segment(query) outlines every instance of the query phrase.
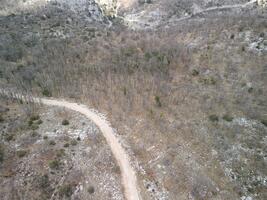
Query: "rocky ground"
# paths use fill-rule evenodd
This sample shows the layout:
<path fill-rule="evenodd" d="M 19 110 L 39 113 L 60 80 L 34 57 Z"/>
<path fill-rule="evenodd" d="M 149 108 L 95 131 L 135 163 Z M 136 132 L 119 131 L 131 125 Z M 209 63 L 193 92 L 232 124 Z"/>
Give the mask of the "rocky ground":
<path fill-rule="evenodd" d="M 143 199 L 197 200 L 210 199 L 222 200 L 226 199 L 257 200 L 266 199 L 266 146 L 267 120 L 266 55 L 267 51 L 266 30 L 266 7 L 259 6 L 256 2 L 244 8 L 228 8 L 228 6 L 246 3 L 249 0 L 223 1 L 195 0 L 171 1 L 156 0 L 148 1 L 134 1 L 120 0 L 114 8 L 114 1 L 60 1 L 28 1 L 15 4 L 13 0 L 1 5 L 0 20 L 0 87 L 13 87 L 41 96 L 70 99 L 70 101 L 82 102 L 107 114 L 132 159 L 137 175 Z M 12 194 L 19 199 L 29 198 L 30 191 L 36 191 L 36 197 L 40 194 L 60 199 L 60 193 L 71 190 L 73 199 L 122 199 L 118 169 L 98 130 L 82 116 L 57 109 L 42 108 L 36 111 L 43 122 L 38 125 L 37 120 L 29 127 L 28 122 L 31 115 L 16 117 L 27 107 L 1 101 L 3 119 L 0 126 L 13 126 L 19 123 L 19 129 L 3 129 L 1 148 L 5 155 L 1 165 L 1 183 L 4 187 L 1 198 L 10 199 Z M 49 162 L 60 160 L 60 169 L 50 169 Z M 217 10 L 201 13 L 203 10 L 227 5 L 227 9 Z M 71 124 L 64 127 L 61 123 L 66 117 Z M 39 180 L 44 181 L 46 186 L 39 186 Z M 16 193 L 9 192 L 13 187 Z M 64 147 L 65 143 L 69 143 L 69 147 Z"/>
<path fill-rule="evenodd" d="M 124 19 L 125 24 L 133 29 L 154 29 L 158 27 L 165 26 L 173 26 L 177 25 L 177 22 L 184 21 L 184 19 L 193 18 L 200 22 L 206 18 L 219 18 L 225 16 L 231 16 L 231 15 L 236 17 L 244 14 L 244 12 L 252 13 L 256 13 L 258 12 L 256 8 L 260 5 L 261 9 L 260 10 L 264 9 L 262 4 L 255 1 L 243 0 L 219 0 L 221 1 L 213 0 L 182 0 L 178 1 L 174 0 L 167 1 L 161 0 L 141 0 L 135 3 L 134 9 L 129 9 L 121 13 Z M 243 5 L 249 2 L 254 2 L 245 7 L 237 6 L 238 5 Z M 213 9 L 215 8 L 225 8 L 223 9 Z M 266 3 L 263 5 L 266 6 Z"/>
<path fill-rule="evenodd" d="M 33 111 L 31 106 L 8 101 L 1 99 L 1 134 L 0 141 L 1 147 L 0 179 L 1 191 L 0 198 L 4 200 L 15 199 L 118 199 L 123 199 L 120 181 L 120 170 L 114 160 L 110 150 L 98 129 L 95 125 L 86 118 L 76 113 L 57 108 L 35 107 Z"/>

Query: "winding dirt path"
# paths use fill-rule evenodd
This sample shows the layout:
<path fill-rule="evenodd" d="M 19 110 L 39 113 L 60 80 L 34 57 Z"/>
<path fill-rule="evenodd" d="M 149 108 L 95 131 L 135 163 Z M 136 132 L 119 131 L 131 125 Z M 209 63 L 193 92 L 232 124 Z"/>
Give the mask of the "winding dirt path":
<path fill-rule="evenodd" d="M 136 177 L 135 172 L 130 163 L 130 160 L 127 154 L 116 137 L 112 128 L 107 121 L 86 106 L 81 104 L 73 103 L 68 102 L 64 100 L 55 100 L 43 98 L 30 98 L 30 101 L 37 103 L 41 103 L 45 105 L 52 106 L 64 107 L 71 110 L 78 112 L 84 115 L 98 126 L 110 147 L 113 154 L 120 168 L 121 172 L 122 183 L 124 191 L 125 198 L 128 200 L 142 200 L 138 190 Z M 18 99 L 23 99 L 23 98 L 27 99 L 27 97 L 23 97 L 22 95 L 11 93 L 0 89 L 0 93 L 3 95 Z"/>
<path fill-rule="evenodd" d="M 240 4 L 227 5 L 217 6 L 216 6 L 205 9 L 190 15 L 176 19 L 173 19 L 169 21 L 167 21 L 160 25 L 167 25 L 176 22 L 184 21 L 192 18 L 199 15 L 210 12 L 215 11 L 230 9 L 241 8 L 245 8 L 252 5 L 257 3 L 260 0 L 251 0 L 246 3 Z M 142 11 L 141 12 L 133 14 L 131 14 L 127 17 L 125 18 L 127 23 L 131 24 L 135 23 L 138 24 L 139 22 L 139 25 L 142 20 L 142 17 L 145 17 L 144 13 L 146 12 Z M 146 23 L 148 22 L 144 22 L 144 24 Z M 265 5 L 264 2 L 263 5 Z M 141 24 L 143 23 L 141 22 Z M 136 27 L 138 27 L 137 25 Z M 133 26 L 132 28 L 134 28 Z"/>
<path fill-rule="evenodd" d="M 97 114 L 88 108 L 84 105 L 80 105 L 75 103 L 71 103 L 63 100 L 37 99 L 33 100 L 38 102 L 41 100 L 41 103 L 51 106 L 55 106 L 64 107 L 75 111 L 80 113 L 84 115 L 89 119 L 93 121 L 99 128 L 103 134 L 107 142 L 110 147 L 113 154 L 116 159 L 121 170 L 122 182 L 124 189 L 125 196 L 127 200 L 137 200 L 141 199 L 137 188 L 137 181 L 135 173 L 132 167 L 131 167 L 129 158 L 127 154 L 119 142 L 115 135 L 113 130 L 108 123 Z"/>
<path fill-rule="evenodd" d="M 243 4 L 226 5 L 222 6 L 217 6 L 208 8 L 204 10 L 200 11 L 188 16 L 180 18 L 176 20 L 172 20 L 171 22 L 166 22 L 169 23 L 170 23 L 182 21 L 190 19 L 198 15 L 213 11 L 220 10 L 230 9 L 241 8 L 247 8 L 245 7 L 250 6 L 258 2 L 258 0 L 252 0 L 248 2 Z"/>
<path fill-rule="evenodd" d="M 200 14 L 206 13 L 212 11 L 229 9 L 240 8 L 244 8 L 246 7 L 254 4 L 257 3 L 257 0 L 252 0 L 248 2 L 243 4 L 239 4 L 229 5 L 219 6 L 211 7 L 201 11 L 195 13 L 186 17 L 181 18 L 173 21 L 173 22 L 175 21 L 176 22 L 186 20 L 191 18 Z"/>

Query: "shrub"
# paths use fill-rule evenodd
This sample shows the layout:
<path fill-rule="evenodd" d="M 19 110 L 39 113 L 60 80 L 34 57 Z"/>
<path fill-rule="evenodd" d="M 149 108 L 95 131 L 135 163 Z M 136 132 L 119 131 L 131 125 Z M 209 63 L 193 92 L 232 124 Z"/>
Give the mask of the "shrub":
<path fill-rule="evenodd" d="M 40 119 L 40 116 L 38 115 L 33 115 L 30 117 L 30 121 L 32 121 L 32 122 Z"/>
<path fill-rule="evenodd" d="M 199 75 L 199 71 L 195 69 L 192 71 L 192 75 L 195 76 Z"/>
<path fill-rule="evenodd" d="M 39 127 L 37 124 L 32 124 L 31 127 L 32 130 L 36 130 L 40 128 Z"/>
<path fill-rule="evenodd" d="M 215 122 L 219 121 L 219 120 L 218 116 L 213 114 L 214 115 L 210 115 L 209 117 L 210 121 Z"/>
<path fill-rule="evenodd" d="M 66 185 L 62 185 L 59 189 L 59 195 L 62 197 L 66 196 L 67 197 L 71 197 L 71 196 L 73 192 L 72 186 L 69 184 L 64 184 Z"/>
<path fill-rule="evenodd" d="M 10 141 L 14 139 L 14 135 L 13 134 L 9 134 L 5 136 L 5 140 L 8 141 Z"/>
<path fill-rule="evenodd" d="M 248 90 L 249 93 L 252 93 L 253 92 L 253 88 L 251 86 Z"/>
<path fill-rule="evenodd" d="M 48 164 L 51 169 L 59 169 L 60 165 L 60 164 L 59 160 L 51 160 L 51 162 L 50 160 Z"/>
<path fill-rule="evenodd" d="M 18 64 L 20 65 L 17 65 L 17 69 L 16 70 L 18 71 L 26 67 L 22 64 Z"/>
<path fill-rule="evenodd" d="M 261 119 L 261 123 L 267 127 L 267 119 L 263 119 L 262 121 Z"/>
<path fill-rule="evenodd" d="M 159 96 L 155 96 L 155 101 L 157 106 L 160 107 L 162 106 L 160 99 L 160 97 Z"/>
<path fill-rule="evenodd" d="M 43 136 L 43 139 L 46 140 L 48 139 L 48 136 Z"/>
<path fill-rule="evenodd" d="M 34 137 L 38 136 L 38 133 L 35 131 L 34 130 L 31 134 L 32 137 Z"/>
<path fill-rule="evenodd" d="M 65 147 L 69 147 L 69 143 L 65 143 L 64 146 Z"/>
<path fill-rule="evenodd" d="M 0 123 L 4 122 L 4 119 L 2 115 L 0 115 Z"/>
<path fill-rule="evenodd" d="M 51 92 L 46 88 L 45 89 L 44 88 L 42 92 L 43 96 L 50 97 L 52 96 Z"/>
<path fill-rule="evenodd" d="M 4 59 L 7 61 L 12 62 L 16 62 L 23 57 L 23 52 L 22 48 L 14 44 L 12 48 L 8 47 L 6 49 L 6 53 L 4 55 Z"/>
<path fill-rule="evenodd" d="M 147 62 L 148 61 L 152 58 L 152 55 L 148 52 L 147 51 L 144 55 L 144 56 Z"/>
<path fill-rule="evenodd" d="M 16 153 L 17 156 L 21 158 L 25 156 L 27 153 L 27 151 L 25 150 L 18 150 Z"/>
<path fill-rule="evenodd" d="M 36 124 L 40 125 L 41 124 L 44 122 L 40 119 L 37 121 L 36 120 Z"/>
<path fill-rule="evenodd" d="M 127 90 L 125 86 L 123 89 L 123 93 L 125 97 L 127 94 Z"/>
<path fill-rule="evenodd" d="M 42 120 L 41 120 L 39 115 L 35 115 L 31 116 L 28 122 L 28 126 L 33 130 L 36 130 L 40 127 L 38 125 L 42 123 Z"/>
<path fill-rule="evenodd" d="M 117 165 L 113 167 L 112 170 L 113 172 L 117 174 L 121 174 L 121 170 L 119 166 L 117 166 Z"/>
<path fill-rule="evenodd" d="M 33 121 L 29 120 L 28 122 L 28 126 L 32 126 L 33 125 Z"/>
<path fill-rule="evenodd" d="M 204 78 L 200 81 L 207 85 L 215 85 L 216 83 L 216 81 L 214 77 L 207 77 L 209 78 Z"/>
<path fill-rule="evenodd" d="M 57 150 L 56 156 L 59 158 L 64 156 L 65 154 L 65 150 L 64 149 L 61 149 Z"/>
<path fill-rule="evenodd" d="M 152 117 L 153 119 L 154 113 L 152 109 L 151 109 L 147 112 L 149 112 L 150 117 Z"/>
<path fill-rule="evenodd" d="M 49 143 L 49 145 L 56 145 L 56 142 L 54 140 L 50 140 Z"/>
<path fill-rule="evenodd" d="M 47 174 L 44 175 L 38 178 L 37 183 L 39 188 L 44 188 L 42 189 L 49 187 L 50 183 L 49 182 L 49 178 Z"/>
<path fill-rule="evenodd" d="M 230 122 L 233 120 L 233 117 L 229 116 L 231 115 L 225 114 L 223 117 L 224 120 Z"/>
<path fill-rule="evenodd" d="M 94 187 L 92 186 L 90 186 L 87 190 L 89 194 L 93 194 L 95 191 Z"/>
<path fill-rule="evenodd" d="M 3 162 L 4 158 L 4 148 L 0 143 L 0 163 Z"/>
<path fill-rule="evenodd" d="M 62 125 L 67 126 L 65 125 L 69 125 L 69 121 L 65 119 L 62 121 Z"/>
<path fill-rule="evenodd" d="M 70 143 L 70 144 L 74 146 L 77 145 L 78 142 L 76 141 L 78 140 L 72 139 Z"/>

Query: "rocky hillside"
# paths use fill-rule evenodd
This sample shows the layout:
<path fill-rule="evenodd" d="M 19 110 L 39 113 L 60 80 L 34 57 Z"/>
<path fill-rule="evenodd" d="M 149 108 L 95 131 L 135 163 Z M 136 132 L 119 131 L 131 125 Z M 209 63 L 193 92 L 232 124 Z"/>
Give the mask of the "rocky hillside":
<path fill-rule="evenodd" d="M 3 2 L 1 2 L 0 11 L 1 9 L 1 15 L 5 15 L 5 16 L 13 14 L 27 13 L 32 12 L 36 13 L 41 9 L 45 9 L 52 5 L 60 9 L 65 11 L 70 10 L 74 12 L 79 15 L 84 15 L 88 17 L 88 20 L 90 16 L 94 19 L 102 20 L 102 16 L 99 5 L 93 0 L 79 0 L 75 1 L 69 0 L 56 0 L 58 1 L 51 0 L 53 1 L 47 0 L 10 0 L 12 1 L 3 0 Z"/>
<path fill-rule="evenodd" d="M 20 199 L 37 200 L 35 199 L 44 200 L 51 199 L 58 200 L 74 198 L 77 199 L 110 199 L 123 200 L 122 189 L 120 183 L 120 170 L 112 156 L 111 149 L 105 144 L 105 140 L 96 126 L 86 118 L 76 113 L 57 108 L 37 107 L 20 103 L 14 102 L 1 98 L 0 114 L 1 118 L 0 126 L 1 130 L 0 141 L 0 185 L 1 187 L 0 200 L 15 200 Z"/>
<path fill-rule="evenodd" d="M 182 0 L 177 1 L 173 0 L 167 1 L 161 0 L 141 0 L 134 4 L 133 9 L 129 9 L 125 12 L 122 12 L 122 16 L 124 16 L 126 24 L 131 27 L 135 29 L 146 28 L 153 28 L 164 25 L 176 25 L 180 21 L 190 18 L 196 18 L 199 22 L 206 18 L 214 18 L 230 16 L 239 16 L 248 13 L 262 12 L 266 6 L 266 1 L 248 0 Z"/>
<path fill-rule="evenodd" d="M 101 1 L 84 0 L 30 1 L 2 1 L 0 12 L 0 87 L 14 89 L 40 96 L 62 98 L 85 104 L 107 114 L 112 124 L 117 130 L 123 144 L 129 154 L 138 177 L 138 183 L 143 199 L 180 200 L 267 200 L 266 179 L 267 87 L 266 77 L 267 69 L 267 13 L 263 1 L 233 0 L 187 0 Z M 90 132 L 88 138 L 66 148 L 60 137 L 67 138 L 69 145 L 72 140 L 65 132 L 82 132 L 87 130 L 81 122 L 83 119 L 75 115 L 75 119 L 69 118 L 70 124 L 75 123 L 75 127 L 62 125 L 56 110 L 42 110 L 38 113 L 43 121 L 33 133 L 37 121 L 28 126 L 30 116 L 22 118 L 23 127 L 18 133 L 3 127 L 11 127 L 21 119 L 16 117 L 21 110 L 14 108 L 1 99 L 1 108 L 9 107 L 10 111 L 1 112 L 0 124 L 3 130 L 1 137 L 1 146 L 5 156 L 0 165 L 0 184 L 4 186 L 8 183 L 20 194 L 29 195 L 29 191 L 36 189 L 38 194 L 42 194 L 43 189 L 32 187 L 46 173 L 52 186 L 47 188 L 55 193 L 55 197 L 60 199 L 57 183 L 64 170 L 69 171 L 71 176 L 66 175 L 64 180 L 70 180 L 75 171 L 71 166 L 79 167 L 73 153 L 83 162 L 79 174 L 96 177 L 87 183 L 78 177 L 85 189 L 94 186 L 94 196 L 84 190 L 67 194 L 66 198 L 91 199 L 110 199 L 123 198 L 119 182 L 119 173 L 107 149 L 104 149 L 102 141 L 94 140 L 99 131 Z M 108 158 L 108 162 L 99 161 L 97 155 L 92 155 L 89 160 L 84 160 L 78 149 L 85 151 L 88 143 L 96 152 L 104 151 L 103 156 Z M 45 171 L 33 171 L 41 159 L 39 149 L 50 154 L 42 168 L 37 168 Z M 65 163 L 60 166 L 62 171 L 49 169 L 49 161 L 56 158 Z M 108 186 L 101 191 L 104 177 L 109 174 L 115 182 L 107 181 Z M 3 187 L 0 198 L 9 199 L 9 187 Z M 23 191 L 23 178 L 30 170 L 35 172 L 24 179 L 29 190 Z M 102 171 L 86 171 L 86 166 L 96 166 Z M 25 155 L 17 156 L 16 151 L 27 149 Z M 57 158 L 57 152 L 65 149 L 63 157 Z M 51 127 L 56 127 L 59 136 L 55 135 Z M 75 182 L 72 189 L 80 186 Z M 50 139 L 55 141 L 55 145 L 49 143 Z M 7 166 L 12 166 L 10 174 Z M 20 105 L 22 110 L 27 105 Z M 89 122 L 86 126 L 94 127 Z M 15 136 L 8 140 L 10 134 Z M 115 187 L 109 187 L 114 183 Z"/>

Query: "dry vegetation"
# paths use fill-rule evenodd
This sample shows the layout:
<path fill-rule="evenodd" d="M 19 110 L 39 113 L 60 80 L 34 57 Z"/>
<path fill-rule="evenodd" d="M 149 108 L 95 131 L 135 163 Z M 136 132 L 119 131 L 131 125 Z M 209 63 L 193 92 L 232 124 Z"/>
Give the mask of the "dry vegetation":
<path fill-rule="evenodd" d="M 4 120 L 0 123 L 1 132 L 0 139 L 0 184 L 1 188 L 0 199 L 6 200 L 10 199 L 14 200 L 21 199 L 37 200 L 55 199 L 69 199 L 73 198 L 80 199 L 109 199 L 107 198 L 119 199 L 123 199 L 120 183 L 120 173 L 114 170 L 118 168 L 112 157 L 111 152 L 99 130 L 87 119 L 75 113 L 56 108 L 37 107 L 33 105 L 22 104 L 1 98 L 0 113 Z M 67 116 L 69 120 L 69 126 L 62 125 L 61 122 Z M 33 124 L 38 124 L 38 127 L 32 130 Z M 43 119 L 43 123 L 37 123 Z"/>
<path fill-rule="evenodd" d="M 29 45 L 19 42 L 20 32 L 15 32 L 12 36 L 17 45 L 10 47 L 10 51 L 2 56 L 1 65 L 1 86 L 15 87 L 21 91 L 27 91 L 37 95 L 70 98 L 91 106 L 107 114 L 123 139 L 130 145 L 134 156 L 139 163 L 138 174 L 144 199 L 154 199 L 163 196 L 169 199 L 190 199 L 237 199 L 243 197 L 250 197 L 261 200 L 266 199 L 266 144 L 267 82 L 266 32 L 267 28 L 266 19 L 256 16 L 230 18 L 206 20 L 201 23 L 192 20 L 190 24 L 184 22 L 175 27 L 153 31 L 130 31 L 118 25 L 108 29 L 86 27 L 81 30 L 82 34 L 64 39 L 44 37 L 39 40 L 33 37 Z M 70 192 L 70 185 L 60 187 L 59 193 L 68 196 Z M 57 167 L 57 163 L 53 161 L 49 165 Z M 144 173 L 139 169 L 144 169 Z"/>

